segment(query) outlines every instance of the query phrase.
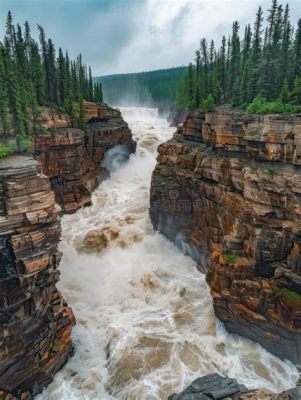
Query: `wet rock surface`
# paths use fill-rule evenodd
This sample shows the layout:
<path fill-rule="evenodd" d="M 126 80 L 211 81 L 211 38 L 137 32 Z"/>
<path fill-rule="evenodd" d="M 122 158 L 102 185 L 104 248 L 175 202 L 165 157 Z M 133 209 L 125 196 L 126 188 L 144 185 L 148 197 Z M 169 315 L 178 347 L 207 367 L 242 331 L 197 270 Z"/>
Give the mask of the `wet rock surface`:
<path fill-rule="evenodd" d="M 173 394 L 167 398 L 170 400 L 231 400 L 229 399 L 238 400 L 297 400 L 301 398 L 301 388 L 299 387 L 294 388 L 279 394 L 275 394 L 268 391 L 259 389 L 253 390 L 249 390 L 243 385 L 241 385 L 234 379 L 223 377 L 217 374 L 211 374 L 195 380 L 179 394 Z"/>
<path fill-rule="evenodd" d="M 55 197 L 48 178 L 40 173 L 39 163 L 30 157 L 14 156 L 0 162 L 0 325 L 0 399 L 27 399 L 39 392 L 51 381 L 54 375 L 66 362 L 72 350 L 70 335 L 74 320 L 73 313 L 56 287 L 59 277 L 58 268 L 62 255 L 58 249 L 61 233 L 61 228 L 59 214 L 60 208 L 55 202 Z"/>
<path fill-rule="evenodd" d="M 189 113 L 183 126 L 179 126 L 174 138 L 159 146 L 158 162 L 152 177 L 150 217 L 155 228 L 171 239 L 186 253 L 194 258 L 202 271 L 206 272 L 217 317 L 223 321 L 228 331 L 242 335 L 260 343 L 268 350 L 282 358 L 287 358 L 297 363 L 301 362 L 301 188 L 300 152 L 301 148 L 301 115 L 286 117 L 276 115 L 258 116 L 247 116 L 241 113 L 221 112 L 205 113 L 196 111 Z"/>
<path fill-rule="evenodd" d="M 178 106 L 178 105 L 174 105 L 176 104 L 170 106 L 168 113 L 167 121 L 169 122 L 171 127 L 176 127 L 181 124 L 183 124 L 189 111 L 187 108 Z"/>
<path fill-rule="evenodd" d="M 41 165 L 42 172 L 50 178 L 51 186 L 55 194 L 56 202 L 60 204 L 64 213 L 73 213 L 83 206 L 90 205 L 92 192 L 109 173 L 102 164 L 107 151 L 117 145 L 122 145 L 128 156 L 136 150 L 136 144 L 126 122 L 122 118 L 119 111 L 111 108 L 105 104 L 92 103 L 84 102 L 85 112 L 87 123 L 87 133 L 80 129 L 71 128 L 64 123 L 59 128 L 60 120 L 52 121 L 52 125 L 56 127 L 34 137 L 34 155 Z"/>

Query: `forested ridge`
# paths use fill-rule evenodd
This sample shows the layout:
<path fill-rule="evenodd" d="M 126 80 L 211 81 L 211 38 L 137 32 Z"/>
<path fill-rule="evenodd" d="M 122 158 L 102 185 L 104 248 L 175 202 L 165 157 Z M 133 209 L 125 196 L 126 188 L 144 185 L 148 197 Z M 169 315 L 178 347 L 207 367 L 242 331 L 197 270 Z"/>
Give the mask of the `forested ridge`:
<path fill-rule="evenodd" d="M 301 102 L 301 19 L 299 19 L 296 28 L 291 24 L 289 5 L 284 6 L 273 0 L 265 21 L 262 8 L 258 9 L 254 25 L 248 24 L 244 29 L 244 33 L 241 39 L 240 34 L 241 28 L 238 21 L 234 21 L 232 27 L 232 34 L 228 37 L 223 35 L 219 49 L 213 40 L 209 41 L 204 37 L 200 42 L 200 48 L 196 51 L 194 63 L 190 63 L 186 75 L 179 88 L 178 103 L 193 108 L 200 107 L 206 110 L 213 109 L 215 105 L 228 103 L 235 107 L 245 108 L 251 113 L 281 112 L 286 113 L 299 111 Z"/>
<path fill-rule="evenodd" d="M 33 39 L 28 21 L 22 26 L 18 24 L 14 25 L 12 16 L 9 11 L 6 22 L 6 33 L 0 44 L 0 132 L 1 136 L 0 157 L 18 150 L 26 149 L 29 145 L 29 136 L 38 132 L 37 122 L 40 116 L 40 106 L 47 106 L 53 107 L 59 112 L 66 112 L 71 115 L 73 126 L 77 127 L 83 125 L 83 100 L 92 101 L 102 101 L 102 92 L 100 83 L 93 84 L 91 68 L 84 64 L 80 53 L 75 60 L 70 59 L 67 50 L 65 53 L 60 47 L 57 52 L 52 39 L 46 37 L 44 29 L 38 24 L 39 42 Z"/>
<path fill-rule="evenodd" d="M 166 69 L 136 73 L 109 75 L 95 78 L 95 82 L 101 82 L 103 91 L 104 100 L 109 103 L 115 105 L 153 105 L 168 104 L 176 100 L 179 82 L 183 79 L 187 70 L 187 67 L 177 67 Z"/>

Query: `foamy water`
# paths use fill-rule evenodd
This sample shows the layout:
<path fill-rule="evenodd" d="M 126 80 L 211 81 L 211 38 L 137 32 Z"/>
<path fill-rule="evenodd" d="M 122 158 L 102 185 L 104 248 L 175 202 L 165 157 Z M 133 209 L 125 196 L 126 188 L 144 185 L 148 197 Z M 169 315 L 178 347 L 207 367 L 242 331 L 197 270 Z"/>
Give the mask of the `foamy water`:
<path fill-rule="evenodd" d="M 171 392 L 179 391 L 194 378 L 213 372 L 218 372 L 238 379 L 249 387 L 263 387 L 277 392 L 294 386 L 298 376 L 297 370 L 290 362 L 284 363 L 251 341 L 226 333 L 222 326 L 214 317 L 210 294 L 203 275 L 196 270 L 194 261 L 184 256 L 163 236 L 153 231 L 148 215 L 150 179 L 155 164 L 157 145 L 172 136 L 174 128 L 169 128 L 166 121 L 158 118 L 155 109 L 123 108 L 122 113 L 124 118 L 129 124 L 138 143 L 137 153 L 96 190 L 93 196 L 93 205 L 63 219 L 63 239 L 61 247 L 64 254 L 60 269 L 62 273 L 60 287 L 77 318 L 77 324 L 73 331 L 75 353 L 55 379 L 38 398 L 42 400 L 107 400 L 112 399 L 135 400 L 165 400 Z"/>

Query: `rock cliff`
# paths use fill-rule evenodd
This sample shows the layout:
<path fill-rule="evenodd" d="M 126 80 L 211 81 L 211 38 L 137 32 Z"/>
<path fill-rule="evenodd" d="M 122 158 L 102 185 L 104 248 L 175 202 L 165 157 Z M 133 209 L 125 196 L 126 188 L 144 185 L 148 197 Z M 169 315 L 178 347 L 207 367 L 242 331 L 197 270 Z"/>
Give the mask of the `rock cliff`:
<path fill-rule="evenodd" d="M 16 156 L 0 161 L 0 323 L 0 398 L 16 398 L 24 400 L 37 393 L 52 380 L 53 376 L 67 360 L 72 348 L 70 336 L 74 318 L 72 311 L 68 306 L 55 286 L 59 278 L 58 268 L 61 257 L 58 247 L 61 233 L 59 214 L 60 209 L 57 205 L 47 177 L 41 174 L 38 162 L 28 157 Z M 6 396 L 1 390 L 12 394 Z"/>
<path fill-rule="evenodd" d="M 78 209 L 91 203 L 91 193 L 108 173 L 102 164 L 106 152 L 111 148 L 117 145 L 122 145 L 129 156 L 135 150 L 136 144 L 126 122 L 122 118 L 120 112 L 104 104 L 84 102 L 85 116 L 87 123 L 87 133 L 80 129 L 70 128 L 71 122 L 68 116 L 61 116 L 48 110 L 43 119 L 48 130 L 33 137 L 34 144 L 33 151 L 35 158 L 39 161 L 43 173 L 49 177 L 56 200 L 61 206 L 64 213 L 73 213 Z"/>
<path fill-rule="evenodd" d="M 206 113 L 197 111 L 189 113 L 183 127 L 179 127 L 173 138 L 159 147 L 158 162 L 152 176 L 150 216 L 155 228 L 167 236 L 197 261 L 199 268 L 207 273 L 207 281 L 211 289 L 215 313 L 229 331 L 245 336 L 260 343 L 268 350 L 282 358 L 287 358 L 297 363 L 301 362 L 301 163 L 301 115 L 286 117 L 274 115 L 260 116 L 247 116 L 243 114 L 221 111 Z"/>
<path fill-rule="evenodd" d="M 245 386 L 241 385 L 234 379 L 223 377 L 217 374 L 211 374 L 195 380 L 179 394 L 174 394 L 169 396 L 168 400 L 232 400 L 299 400 L 301 397 L 301 387 L 297 387 L 278 394 L 274 394 L 268 391 L 259 389 L 253 390 L 248 390 Z"/>

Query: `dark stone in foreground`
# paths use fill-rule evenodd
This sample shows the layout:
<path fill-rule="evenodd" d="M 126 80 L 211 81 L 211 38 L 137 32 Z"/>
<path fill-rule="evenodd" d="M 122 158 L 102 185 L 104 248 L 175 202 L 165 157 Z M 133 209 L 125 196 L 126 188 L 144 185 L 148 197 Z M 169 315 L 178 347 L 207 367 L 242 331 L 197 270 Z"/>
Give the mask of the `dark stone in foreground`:
<path fill-rule="evenodd" d="M 195 380 L 179 394 L 173 394 L 168 397 L 168 400 L 223 400 L 221 399 L 234 400 L 301 400 L 301 387 L 297 387 L 281 393 L 279 394 L 275 394 L 265 390 L 255 389 L 257 390 L 248 390 L 245 386 L 240 384 L 234 379 L 223 377 L 215 373 L 214 374 L 210 374 Z"/>

